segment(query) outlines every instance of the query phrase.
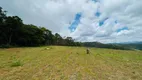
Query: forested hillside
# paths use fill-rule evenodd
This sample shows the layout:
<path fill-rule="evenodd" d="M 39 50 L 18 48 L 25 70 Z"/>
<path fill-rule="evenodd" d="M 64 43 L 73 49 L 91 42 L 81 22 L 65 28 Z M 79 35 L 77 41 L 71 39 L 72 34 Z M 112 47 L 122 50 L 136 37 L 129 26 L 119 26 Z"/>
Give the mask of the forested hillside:
<path fill-rule="evenodd" d="M 7 11 L 4 11 L 1 6 L 0 9 L 0 47 L 4 47 L 17 46 L 32 46 L 49 45 L 61 45 L 65 46 L 63 45 L 72 46 L 80 46 L 80 43 L 78 42 L 74 42 L 74 40 L 70 37 L 62 38 L 58 33 L 54 34 L 50 30 L 45 28 L 46 27 L 40 27 L 30 24 L 24 24 L 22 20 L 22 19 L 17 16 L 8 16 L 6 15 Z"/>
<path fill-rule="evenodd" d="M 87 47 L 91 47 L 102 48 L 115 49 L 127 50 L 131 50 L 133 49 L 127 46 L 125 46 L 114 44 L 105 44 L 98 42 L 84 42 L 82 45 Z"/>
<path fill-rule="evenodd" d="M 128 50 L 142 50 L 142 43 L 141 42 L 131 43 L 117 43 L 105 44 L 98 42 L 86 42 L 82 43 L 83 46 L 90 47 L 102 48 L 115 49 Z"/>
<path fill-rule="evenodd" d="M 142 42 L 134 42 L 132 43 L 121 43 L 117 45 L 119 45 L 132 48 L 142 50 Z"/>

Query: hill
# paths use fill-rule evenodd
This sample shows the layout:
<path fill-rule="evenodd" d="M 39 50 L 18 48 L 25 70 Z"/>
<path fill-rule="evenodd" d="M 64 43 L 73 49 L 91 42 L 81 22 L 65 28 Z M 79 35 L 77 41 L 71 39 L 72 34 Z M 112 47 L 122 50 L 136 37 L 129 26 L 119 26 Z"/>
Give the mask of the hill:
<path fill-rule="evenodd" d="M 118 45 L 119 45 L 132 48 L 140 50 L 142 50 L 142 42 L 133 42 L 129 43 L 118 43 Z"/>
<path fill-rule="evenodd" d="M 98 42 L 86 42 L 82 43 L 84 45 L 82 46 L 89 47 L 104 48 L 113 49 L 128 50 L 130 50 L 134 49 L 130 47 L 117 44 L 105 44 Z"/>
<path fill-rule="evenodd" d="M 117 50 L 110 49 L 96 48 L 90 48 L 90 50 L 91 54 L 86 54 L 86 48 L 82 47 L 72 47 L 52 46 L 47 46 L 43 47 L 36 47 L 18 48 L 0 49 L 0 80 L 128 80 L 126 79 L 134 80 L 142 80 L 142 51 L 137 51 Z"/>
<path fill-rule="evenodd" d="M 124 43 L 112 43 L 106 44 L 98 42 L 85 42 L 81 44 L 86 47 L 90 47 L 103 48 L 114 49 L 127 50 L 137 50 L 135 49 L 139 50 L 142 50 L 142 42 L 138 42 Z"/>

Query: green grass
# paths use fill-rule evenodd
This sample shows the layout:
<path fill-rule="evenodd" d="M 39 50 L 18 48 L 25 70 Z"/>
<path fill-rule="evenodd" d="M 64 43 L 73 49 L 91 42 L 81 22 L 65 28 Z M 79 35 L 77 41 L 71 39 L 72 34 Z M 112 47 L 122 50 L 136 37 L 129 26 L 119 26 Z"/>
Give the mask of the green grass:
<path fill-rule="evenodd" d="M 14 67 L 20 66 L 24 65 L 20 62 L 22 61 L 17 60 L 19 61 L 13 61 L 11 65 L 11 67 Z"/>
<path fill-rule="evenodd" d="M 92 48 L 90 49 L 91 53 L 92 54 L 86 54 L 86 48 L 82 47 L 69 47 L 53 46 L 49 46 L 49 47 L 19 48 L 0 49 L 0 80 L 142 80 L 142 51 L 136 51 L 118 50 L 106 49 Z"/>

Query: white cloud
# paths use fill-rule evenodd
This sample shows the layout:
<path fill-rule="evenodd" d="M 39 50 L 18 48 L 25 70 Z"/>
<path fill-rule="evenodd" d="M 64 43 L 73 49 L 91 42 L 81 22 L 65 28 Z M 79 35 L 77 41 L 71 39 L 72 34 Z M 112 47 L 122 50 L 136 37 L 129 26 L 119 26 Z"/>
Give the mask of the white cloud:
<path fill-rule="evenodd" d="M 95 2 L 91 0 L 0 0 L 0 4 L 3 8 L 7 10 L 10 15 L 17 15 L 22 18 L 25 23 L 30 24 L 34 24 L 39 26 L 44 26 L 54 32 L 58 32 L 59 33 L 63 36 L 71 36 L 77 40 L 80 41 L 98 41 L 107 43 L 110 42 L 117 42 L 138 41 L 142 41 L 142 36 L 141 38 L 142 32 L 142 9 L 141 11 L 142 5 L 142 1 L 140 0 L 98 0 L 98 2 Z M 75 31 L 71 33 L 70 32 L 68 28 L 74 19 L 75 15 L 79 12 L 83 13 L 81 18 L 80 23 Z M 119 29 L 124 27 L 128 27 L 130 29 L 128 30 L 124 30 L 120 32 L 115 32 Z M 105 19 L 108 18 L 100 28 L 99 23 L 99 22 Z M 102 14 L 98 17 L 96 17 L 95 14 L 98 11 Z M 114 22 L 117 21 L 117 24 Z"/>
<path fill-rule="evenodd" d="M 88 27 L 94 30 L 87 30 L 88 29 L 81 27 L 86 30 L 85 31 L 80 31 L 80 34 L 88 33 L 89 31 L 90 36 L 87 36 L 87 38 L 90 37 L 94 38 L 91 40 L 95 41 L 99 41 L 107 43 L 110 42 L 119 42 L 136 41 L 142 41 L 141 33 L 142 29 L 142 10 L 140 9 L 142 4 L 142 1 L 138 0 L 101 0 L 99 4 L 100 8 L 100 12 L 103 14 L 97 19 L 95 17 L 92 21 L 95 21 L 91 23 L 88 23 Z M 99 27 L 97 25 L 99 22 L 99 20 L 102 20 L 108 17 L 109 19 L 105 21 L 103 26 Z M 120 32 L 116 32 L 116 30 L 123 28 L 124 26 L 129 28 L 129 30 L 125 30 Z M 118 23 L 116 24 L 115 25 L 115 21 L 116 19 Z M 77 37 L 85 37 L 81 35 Z M 86 21 L 82 23 L 86 23 L 88 21 Z M 91 24 L 94 24 L 94 26 L 91 26 Z M 82 38 L 76 38 L 80 40 Z M 75 35 L 74 33 L 75 36 L 77 34 L 78 30 Z M 87 20 L 90 22 L 92 22 L 91 21 Z M 92 34 L 90 33 L 91 31 L 92 33 Z M 88 41 L 90 41 L 89 39 Z"/>

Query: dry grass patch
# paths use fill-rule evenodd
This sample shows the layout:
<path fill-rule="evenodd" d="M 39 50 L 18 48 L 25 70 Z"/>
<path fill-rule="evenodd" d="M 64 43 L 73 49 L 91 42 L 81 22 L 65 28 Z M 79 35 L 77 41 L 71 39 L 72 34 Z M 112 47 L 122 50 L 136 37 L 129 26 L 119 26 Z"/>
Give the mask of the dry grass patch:
<path fill-rule="evenodd" d="M 0 49 L 0 80 L 18 80 L 16 79 L 23 80 L 130 80 L 142 80 L 142 51 L 132 51 L 118 50 L 106 49 L 92 48 L 90 49 L 91 53 L 92 54 L 86 54 L 86 48 L 82 47 L 72 47 L 52 46 L 47 47 L 24 48 L 14 48 L 9 50 L 5 49 Z M 15 65 L 12 68 L 11 65 Z"/>

